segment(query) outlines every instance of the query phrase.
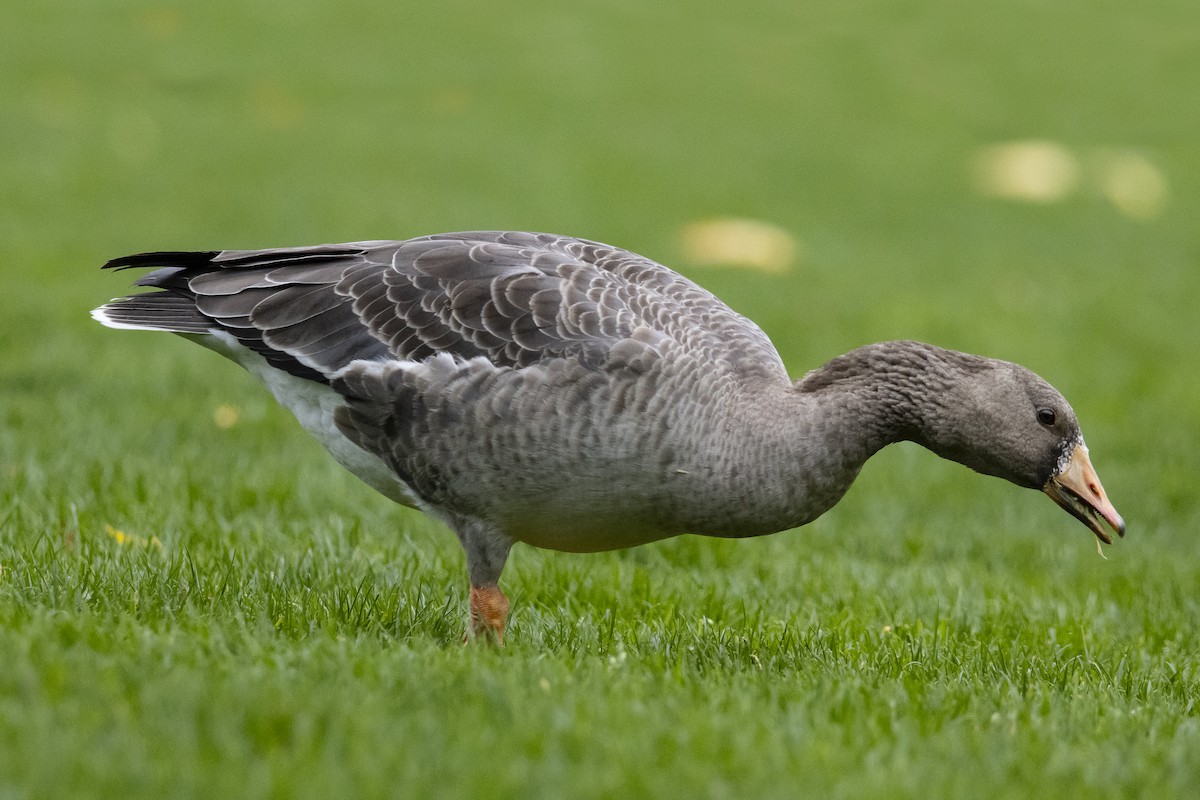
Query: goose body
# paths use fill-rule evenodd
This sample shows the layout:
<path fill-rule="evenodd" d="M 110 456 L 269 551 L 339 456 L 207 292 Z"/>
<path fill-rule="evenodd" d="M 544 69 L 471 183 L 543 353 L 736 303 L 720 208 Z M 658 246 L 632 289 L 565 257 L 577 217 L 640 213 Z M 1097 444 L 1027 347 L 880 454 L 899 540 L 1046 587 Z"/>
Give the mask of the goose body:
<path fill-rule="evenodd" d="M 172 331 L 218 351 L 252 372 L 338 462 L 392 500 L 430 512 L 454 530 L 465 548 L 471 582 L 472 630 L 501 636 L 508 605 L 497 583 L 513 542 L 566 551 L 594 551 L 628 547 L 684 533 L 729 537 L 764 535 L 810 522 L 839 501 L 871 454 L 888 443 L 908 439 L 977 470 L 1046 492 L 1106 541 L 1125 528 L 1092 470 L 1074 413 L 1056 389 L 1023 367 L 915 342 L 889 342 L 858 348 L 793 382 L 762 329 L 692 282 L 645 257 L 587 240 L 534 233 L 472 232 L 383 241 L 265 250 L 148 253 L 112 260 L 106 268 L 158 267 L 137 282 L 157 290 L 114 300 L 93 313 L 110 327 Z"/>

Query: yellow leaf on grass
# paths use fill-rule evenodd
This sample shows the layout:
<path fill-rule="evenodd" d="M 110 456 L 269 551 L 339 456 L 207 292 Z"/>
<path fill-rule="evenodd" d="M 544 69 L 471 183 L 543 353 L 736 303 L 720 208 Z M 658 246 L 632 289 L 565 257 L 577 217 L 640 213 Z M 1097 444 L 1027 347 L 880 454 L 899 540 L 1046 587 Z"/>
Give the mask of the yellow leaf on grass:
<path fill-rule="evenodd" d="M 159 550 L 162 550 L 162 543 L 155 535 L 148 538 L 126 533 L 107 524 L 105 526 L 106 533 L 119 545 L 127 546 L 152 547 Z"/>
<path fill-rule="evenodd" d="M 1065 147 L 1055 142 L 1042 140 L 1025 140 L 998 144 L 983 148 L 975 154 L 972 165 L 972 174 L 976 188 L 983 195 L 1036 203 L 1048 203 L 1061 201 L 1076 188 L 1079 181 L 1079 166 L 1076 157 Z"/>
<path fill-rule="evenodd" d="M 739 218 L 715 218 L 691 223 L 683 227 L 680 236 L 684 259 L 694 265 L 720 265 L 741 267 L 771 272 L 784 272 L 791 266 L 800 248 L 795 238 L 781 227 L 759 220 Z"/>

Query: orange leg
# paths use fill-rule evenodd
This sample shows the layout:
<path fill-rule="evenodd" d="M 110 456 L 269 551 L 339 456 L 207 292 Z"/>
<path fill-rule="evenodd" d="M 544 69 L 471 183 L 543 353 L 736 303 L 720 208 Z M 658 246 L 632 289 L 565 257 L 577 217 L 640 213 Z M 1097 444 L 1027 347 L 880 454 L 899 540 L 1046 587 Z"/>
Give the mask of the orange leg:
<path fill-rule="evenodd" d="M 470 587 L 470 607 L 471 629 L 469 636 L 476 638 L 485 638 L 502 646 L 505 623 L 511 603 L 496 584 Z"/>
<path fill-rule="evenodd" d="M 514 540 L 478 519 L 452 517 L 450 521 L 464 549 L 470 584 L 470 625 L 463 639 L 483 638 L 502 646 L 505 624 L 510 604 L 497 584 Z"/>

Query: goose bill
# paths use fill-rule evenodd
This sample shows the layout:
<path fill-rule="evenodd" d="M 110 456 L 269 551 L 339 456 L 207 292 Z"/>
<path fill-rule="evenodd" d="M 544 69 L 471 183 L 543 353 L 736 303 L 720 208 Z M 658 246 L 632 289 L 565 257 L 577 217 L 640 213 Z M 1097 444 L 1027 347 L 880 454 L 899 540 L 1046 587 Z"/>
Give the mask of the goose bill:
<path fill-rule="evenodd" d="M 1087 448 L 1081 441 L 1074 448 L 1064 467 L 1045 484 L 1044 491 L 1059 505 L 1086 525 L 1103 543 L 1110 544 L 1114 541 L 1108 530 L 1114 531 L 1121 537 L 1125 536 L 1126 525 L 1109 500 L 1090 461 Z"/>

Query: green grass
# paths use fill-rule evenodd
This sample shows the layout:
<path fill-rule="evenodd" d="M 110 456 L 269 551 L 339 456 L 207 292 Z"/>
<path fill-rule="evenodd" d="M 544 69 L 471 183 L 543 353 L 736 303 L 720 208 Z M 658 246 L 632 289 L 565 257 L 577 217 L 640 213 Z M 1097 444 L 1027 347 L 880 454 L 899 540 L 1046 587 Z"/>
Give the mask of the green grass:
<path fill-rule="evenodd" d="M 1130 797 L 1189 796 L 1200 781 L 1200 564 L 1197 553 L 1200 416 L 1196 208 L 1200 197 L 1193 3 L 808 3 L 663 3 L 377 4 L 36 2 L 6 10 L 0 41 L 0 649 L 0 798 L 73 797 Z M 517 548 L 504 577 L 515 610 L 507 648 L 463 647 L 466 576 L 454 537 L 421 515 L 391 505 L 343 473 L 237 368 L 177 338 L 102 330 L 85 312 L 125 289 L 127 276 L 98 273 L 104 259 L 138 250 L 285 245 L 500 227 L 550 230 L 612 241 L 680 267 L 764 325 L 796 374 L 862 342 L 906 336 L 1026 363 L 1074 401 L 1099 471 L 1131 531 L 1100 560 L 1086 531 L 1044 499 L 903 446 L 880 453 L 839 507 L 807 528 L 753 541 L 678 539 L 625 552 L 580 556 Z M 978 147 L 1029 137 L 1061 142 L 1085 165 L 1082 188 L 1058 204 L 1034 205 L 987 199 L 973 191 L 968 166 Z M 693 268 L 680 258 L 679 226 L 715 214 L 767 219 L 798 236 L 804 255 L 785 275 Z M 1167 176 L 1170 200 L 1153 220 L 1127 219 L 1098 191 L 1088 164 L 1107 147 L 1136 149 Z M 230 430 L 213 422 L 223 404 L 240 413 Z"/>

